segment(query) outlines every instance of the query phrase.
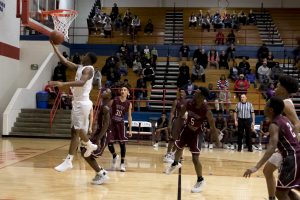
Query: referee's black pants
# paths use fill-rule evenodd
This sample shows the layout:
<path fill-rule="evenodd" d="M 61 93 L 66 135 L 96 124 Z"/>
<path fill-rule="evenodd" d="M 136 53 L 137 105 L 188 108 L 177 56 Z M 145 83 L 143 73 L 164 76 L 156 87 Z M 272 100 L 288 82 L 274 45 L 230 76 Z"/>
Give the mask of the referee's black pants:
<path fill-rule="evenodd" d="M 252 151 L 251 136 L 251 118 L 246 119 L 238 118 L 238 151 L 241 151 L 243 138 L 244 134 L 244 130 L 245 131 L 246 137 L 246 142 L 248 149 L 248 151 Z"/>

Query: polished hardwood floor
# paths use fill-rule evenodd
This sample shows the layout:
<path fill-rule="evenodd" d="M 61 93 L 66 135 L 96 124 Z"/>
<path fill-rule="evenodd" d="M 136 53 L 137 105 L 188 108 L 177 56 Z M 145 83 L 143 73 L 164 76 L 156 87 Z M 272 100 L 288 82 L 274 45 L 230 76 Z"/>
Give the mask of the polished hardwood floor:
<path fill-rule="evenodd" d="M 108 170 L 110 179 L 104 185 L 93 185 L 89 183 L 95 174 L 91 168 L 87 165 L 78 152 L 74 159 L 74 168 L 68 171 L 61 173 L 55 171 L 53 167 L 60 163 L 66 156 L 69 143 L 69 140 L 39 139 L 15 138 L 1 138 L 0 143 L 1 152 L 0 169 L 0 200 L 5 199 L 70 199 L 87 200 L 94 199 L 117 200 L 145 200 L 149 199 L 164 200 L 174 200 L 178 199 L 178 172 L 171 175 L 166 175 L 163 173 L 166 167 L 162 160 L 166 147 L 160 147 L 155 150 L 152 146 L 134 145 L 131 144 L 127 145 L 127 172 L 110 171 L 111 156 L 107 148 L 100 160 L 101 165 Z M 184 153 L 184 157 L 181 180 L 181 200 L 195 199 L 204 200 L 225 200 L 229 199 L 240 200 L 258 200 L 267 199 L 267 191 L 265 181 L 261 170 L 249 179 L 242 178 L 242 175 L 245 169 L 254 165 L 259 158 L 263 155 L 263 152 L 256 151 L 251 153 L 246 151 L 242 152 L 238 152 L 229 150 L 217 149 L 210 150 L 206 149 L 202 149 L 200 160 L 202 161 L 204 177 L 206 181 L 206 185 L 203 192 L 196 194 L 189 192 L 196 180 L 196 176 L 192 162 L 190 152 L 186 149 Z M 119 151 L 118 144 L 115 149 Z"/>

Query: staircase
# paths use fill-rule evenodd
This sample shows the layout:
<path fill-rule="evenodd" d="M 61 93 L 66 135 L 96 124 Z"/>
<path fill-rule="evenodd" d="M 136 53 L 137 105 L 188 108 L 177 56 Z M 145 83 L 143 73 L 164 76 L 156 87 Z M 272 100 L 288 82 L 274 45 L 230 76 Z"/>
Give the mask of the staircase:
<path fill-rule="evenodd" d="M 255 12 L 257 23 L 257 25 L 262 42 L 266 44 L 268 46 L 283 46 L 283 40 L 282 40 L 277 28 L 273 21 L 269 12 L 267 11 L 258 11 L 260 12 Z"/>
<path fill-rule="evenodd" d="M 166 13 L 165 20 L 165 36 L 164 43 L 167 44 L 182 44 L 183 42 L 183 29 L 184 31 L 183 22 L 183 11 L 178 11 L 172 12 L 174 11 L 169 11 Z"/>
<path fill-rule="evenodd" d="M 149 105 L 150 110 L 157 111 L 163 111 L 163 109 L 170 110 L 172 107 L 173 102 L 176 98 L 177 91 L 177 87 L 176 85 L 179 72 L 179 63 L 177 62 L 170 62 L 168 67 L 166 62 L 158 62 L 156 67 L 155 76 L 155 81 L 151 91 L 150 100 L 158 100 L 158 102 L 150 102 Z"/>
<path fill-rule="evenodd" d="M 10 131 L 10 136 L 29 137 L 35 137 L 58 138 L 70 138 L 70 134 L 71 120 L 70 118 L 71 114 L 71 110 L 57 110 L 55 118 L 53 122 L 52 129 L 50 129 L 50 109 L 22 109 L 21 112 L 17 118 L 13 128 L 11 132 Z"/>

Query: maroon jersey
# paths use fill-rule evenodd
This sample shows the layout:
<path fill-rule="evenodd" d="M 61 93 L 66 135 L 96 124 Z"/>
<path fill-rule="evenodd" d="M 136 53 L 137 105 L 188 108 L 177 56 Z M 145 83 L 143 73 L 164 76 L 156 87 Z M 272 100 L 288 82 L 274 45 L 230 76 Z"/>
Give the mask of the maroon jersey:
<path fill-rule="evenodd" d="M 277 147 L 281 153 L 283 157 L 285 157 L 289 155 L 293 155 L 298 154 L 300 155 L 300 145 L 298 141 L 296 133 L 294 133 L 291 123 L 286 117 L 282 116 L 278 116 L 273 122 L 279 127 L 279 136 L 278 143 Z"/>
<path fill-rule="evenodd" d="M 225 126 L 225 121 L 222 117 L 221 119 L 216 118 L 215 123 L 216 128 L 222 130 Z"/>
<path fill-rule="evenodd" d="M 104 104 L 103 106 L 102 104 L 98 112 L 97 123 L 98 121 L 98 125 L 97 132 L 99 129 L 99 134 L 101 130 L 103 125 L 103 111 L 105 106 L 109 108 L 108 105 Z M 109 124 L 108 130 L 110 130 L 110 126 Z M 109 111 L 110 113 L 110 110 Z M 110 120 L 109 121 L 110 123 Z"/>
<path fill-rule="evenodd" d="M 233 129 L 237 128 L 235 126 L 235 122 L 234 118 L 229 116 L 227 119 L 227 128 L 232 130 Z"/>
<path fill-rule="evenodd" d="M 206 119 L 206 115 L 208 110 L 208 107 L 206 103 L 203 103 L 200 108 L 195 107 L 197 106 L 195 102 L 193 100 L 189 100 L 191 101 L 188 101 L 186 107 L 188 114 L 188 118 L 186 123 L 194 132 L 198 134 L 201 128 L 203 128 L 203 123 Z"/>
<path fill-rule="evenodd" d="M 270 132 L 269 131 L 270 122 L 264 121 L 263 122 L 261 129 L 262 131 L 266 133 L 266 132 Z"/>
<path fill-rule="evenodd" d="M 178 97 L 177 102 L 175 110 L 174 117 L 175 118 L 179 117 L 180 112 L 182 108 L 183 108 L 186 103 L 186 100 L 181 98 L 179 98 Z"/>
<path fill-rule="evenodd" d="M 127 100 L 123 102 L 121 101 L 119 96 L 117 97 L 115 97 L 111 108 L 112 112 L 111 117 L 112 115 L 112 121 L 120 123 L 120 122 L 124 122 L 124 119 L 125 115 L 128 111 L 130 104 L 130 102 L 131 101 Z"/>

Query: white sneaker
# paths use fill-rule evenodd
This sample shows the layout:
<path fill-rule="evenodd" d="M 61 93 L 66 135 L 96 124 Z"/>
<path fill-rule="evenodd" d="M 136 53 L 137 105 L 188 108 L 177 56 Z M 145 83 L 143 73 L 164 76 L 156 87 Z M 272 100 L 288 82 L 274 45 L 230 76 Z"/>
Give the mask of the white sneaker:
<path fill-rule="evenodd" d="M 252 149 L 254 150 L 258 150 L 258 147 L 256 145 L 252 145 Z"/>
<path fill-rule="evenodd" d="M 166 142 L 165 147 L 168 148 L 168 143 L 167 144 Z"/>
<path fill-rule="evenodd" d="M 98 146 L 96 144 L 88 143 L 86 147 L 86 150 L 84 154 L 84 157 L 89 157 L 92 153 L 93 151 L 97 150 Z"/>
<path fill-rule="evenodd" d="M 231 150 L 234 150 L 235 148 L 236 147 L 232 144 L 230 147 Z"/>
<path fill-rule="evenodd" d="M 59 172 L 63 172 L 69 169 L 72 169 L 73 168 L 72 161 L 68 159 L 65 159 L 64 162 L 63 162 L 59 165 L 54 168 L 55 170 Z"/>
<path fill-rule="evenodd" d="M 209 149 L 213 149 L 213 144 L 209 144 Z"/>
<path fill-rule="evenodd" d="M 205 181 L 203 180 L 200 182 L 196 182 L 196 183 L 192 189 L 191 190 L 192 193 L 199 193 L 199 192 L 203 191 L 203 187 L 205 186 Z"/>
<path fill-rule="evenodd" d="M 156 143 L 152 146 L 156 148 L 158 147 L 158 143 Z"/>
<path fill-rule="evenodd" d="M 122 172 L 126 172 L 125 164 L 123 163 L 121 163 L 120 168 L 121 173 Z"/>
<path fill-rule="evenodd" d="M 230 146 L 226 144 L 223 144 L 223 149 L 230 149 Z"/>
<path fill-rule="evenodd" d="M 181 168 L 182 166 L 182 164 L 180 163 L 176 164 L 178 165 L 173 166 L 172 164 L 166 169 L 165 173 L 168 175 L 172 174 L 175 170 Z"/>
<path fill-rule="evenodd" d="M 163 161 L 166 163 L 172 163 L 175 161 L 172 159 L 172 155 L 170 154 L 166 154 L 164 157 Z"/>
<path fill-rule="evenodd" d="M 220 131 L 218 138 L 220 142 L 223 138 L 224 134 L 224 133 Z"/>
<path fill-rule="evenodd" d="M 109 177 L 106 172 L 104 172 L 105 170 L 100 171 L 102 172 L 97 173 L 95 177 L 93 178 L 91 183 L 96 185 L 100 185 L 107 181 L 109 178 Z"/>
<path fill-rule="evenodd" d="M 260 143 L 258 149 L 260 151 L 262 151 L 262 145 Z"/>
<path fill-rule="evenodd" d="M 115 169 L 116 168 L 116 164 L 119 158 L 119 155 L 116 156 L 116 157 L 112 159 L 112 169 Z"/>
<path fill-rule="evenodd" d="M 206 141 L 204 144 L 205 149 L 206 148 L 208 148 L 208 143 Z"/>

